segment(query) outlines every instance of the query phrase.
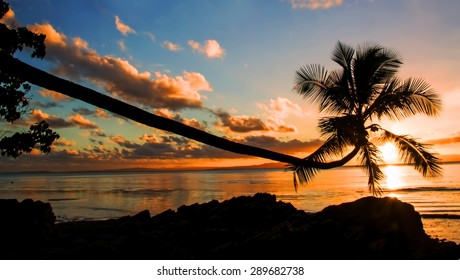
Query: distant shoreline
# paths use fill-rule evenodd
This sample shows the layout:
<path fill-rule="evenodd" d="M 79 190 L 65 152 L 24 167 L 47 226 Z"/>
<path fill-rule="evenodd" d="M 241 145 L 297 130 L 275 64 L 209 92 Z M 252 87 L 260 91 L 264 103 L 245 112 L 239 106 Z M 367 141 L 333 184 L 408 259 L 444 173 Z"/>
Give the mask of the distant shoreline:
<path fill-rule="evenodd" d="M 215 167 L 207 167 L 185 168 L 168 168 L 164 169 L 158 168 L 132 168 L 112 169 L 90 170 L 55 171 L 44 170 L 32 171 L 2 172 L 0 175 L 29 174 L 59 174 L 72 173 L 76 174 L 93 173 L 158 173 L 181 172 L 191 172 L 214 171 L 226 171 L 265 170 L 286 170 L 287 166 L 282 163 L 264 163 L 266 164 L 243 166 Z M 410 166 L 410 164 L 397 163 L 399 164 L 383 164 L 380 166 Z M 459 164 L 460 161 L 450 161 L 448 162 L 442 162 L 441 165 Z M 347 165 L 337 168 L 351 168 L 360 167 L 357 165 Z"/>

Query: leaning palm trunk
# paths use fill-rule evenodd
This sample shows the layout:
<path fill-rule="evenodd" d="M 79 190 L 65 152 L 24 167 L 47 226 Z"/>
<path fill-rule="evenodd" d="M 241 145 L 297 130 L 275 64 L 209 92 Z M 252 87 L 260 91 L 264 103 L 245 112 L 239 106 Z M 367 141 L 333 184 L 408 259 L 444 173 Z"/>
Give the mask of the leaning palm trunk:
<path fill-rule="evenodd" d="M 153 114 L 139 108 L 80 85 L 55 76 L 34 67 L 8 55 L 0 54 L 0 67 L 6 69 L 10 72 L 21 77 L 34 85 L 64 94 L 77 99 L 148 126 L 177 134 L 217 148 L 239 154 L 263 158 L 296 166 L 311 167 L 317 169 L 328 169 L 340 166 L 344 164 L 356 155 L 357 151 L 353 151 L 341 160 L 329 162 L 310 161 L 300 158 L 257 147 L 247 145 L 231 141 L 167 118 Z"/>

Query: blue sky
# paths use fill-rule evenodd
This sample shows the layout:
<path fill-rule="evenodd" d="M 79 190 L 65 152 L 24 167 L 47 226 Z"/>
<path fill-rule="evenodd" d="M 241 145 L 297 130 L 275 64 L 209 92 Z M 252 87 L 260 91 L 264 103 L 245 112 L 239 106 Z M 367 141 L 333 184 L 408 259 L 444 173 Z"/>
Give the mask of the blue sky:
<path fill-rule="evenodd" d="M 353 46 L 366 42 L 375 42 L 398 51 L 404 63 L 399 74 L 402 78 L 414 76 L 423 78 L 439 92 L 444 102 L 444 111 L 438 119 L 417 117 L 399 123 L 383 122 L 396 133 L 409 133 L 423 141 L 435 144 L 433 148 L 449 160 L 460 154 L 460 131 L 457 124 L 460 110 L 458 69 L 460 65 L 460 2 L 453 0 L 410 0 L 404 1 L 384 0 L 352 0 L 174 1 L 66 1 L 10 0 L 10 6 L 14 14 L 9 16 L 20 24 L 47 35 L 47 55 L 43 61 L 28 59 L 25 54 L 17 55 L 20 59 L 64 78 L 78 82 L 136 105 L 152 112 L 246 143 L 300 156 L 309 154 L 321 143 L 316 126 L 319 116 L 316 108 L 292 92 L 294 72 L 304 64 L 319 63 L 330 69 L 337 68 L 329 57 L 338 40 Z M 0 170 L 15 168 L 22 170 L 44 169 L 63 170 L 117 168 L 121 164 L 125 167 L 181 167 L 259 164 L 267 161 L 224 153 L 155 129 L 148 128 L 79 102 L 35 88 L 33 94 L 35 112 L 24 118 L 30 122 L 40 117 L 50 121 L 61 136 L 51 155 L 24 156 L 14 161 L 2 159 Z M 32 156 L 40 165 L 30 164 Z"/>

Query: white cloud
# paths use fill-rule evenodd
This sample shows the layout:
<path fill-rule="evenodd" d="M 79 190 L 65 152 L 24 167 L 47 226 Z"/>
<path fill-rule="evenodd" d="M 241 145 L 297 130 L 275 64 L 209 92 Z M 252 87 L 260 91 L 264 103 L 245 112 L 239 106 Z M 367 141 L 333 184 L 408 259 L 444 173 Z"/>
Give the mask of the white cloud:
<path fill-rule="evenodd" d="M 208 57 L 209 58 L 222 58 L 224 57 L 226 52 L 225 51 L 216 40 L 206 40 L 202 45 L 198 42 L 189 39 L 188 43 L 189 45 L 193 50 L 198 52 Z"/>
<path fill-rule="evenodd" d="M 257 106 L 267 112 L 266 114 L 267 124 L 273 130 L 281 132 L 296 132 L 297 128 L 295 126 L 286 124 L 286 120 L 289 116 L 294 115 L 300 117 L 306 116 L 308 114 L 303 111 L 301 107 L 293 102 L 286 98 L 280 97 L 275 98 L 277 99 L 271 99 L 267 105 L 263 103 L 258 103 Z"/>

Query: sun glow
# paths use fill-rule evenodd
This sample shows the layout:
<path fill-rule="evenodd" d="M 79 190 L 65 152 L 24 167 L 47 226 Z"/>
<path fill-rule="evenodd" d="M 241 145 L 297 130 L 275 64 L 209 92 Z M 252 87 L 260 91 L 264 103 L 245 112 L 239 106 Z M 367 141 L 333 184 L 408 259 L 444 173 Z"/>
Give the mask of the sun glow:
<path fill-rule="evenodd" d="M 379 148 L 382 154 L 383 158 L 385 162 L 390 164 L 393 163 L 398 163 L 398 151 L 397 149 L 392 143 L 388 142 L 383 145 L 384 146 L 379 146 Z"/>
<path fill-rule="evenodd" d="M 404 185 L 401 174 L 400 170 L 397 166 L 387 165 L 389 166 L 385 166 L 382 170 L 386 178 L 385 182 L 386 184 L 386 188 L 390 190 L 398 189 Z"/>

